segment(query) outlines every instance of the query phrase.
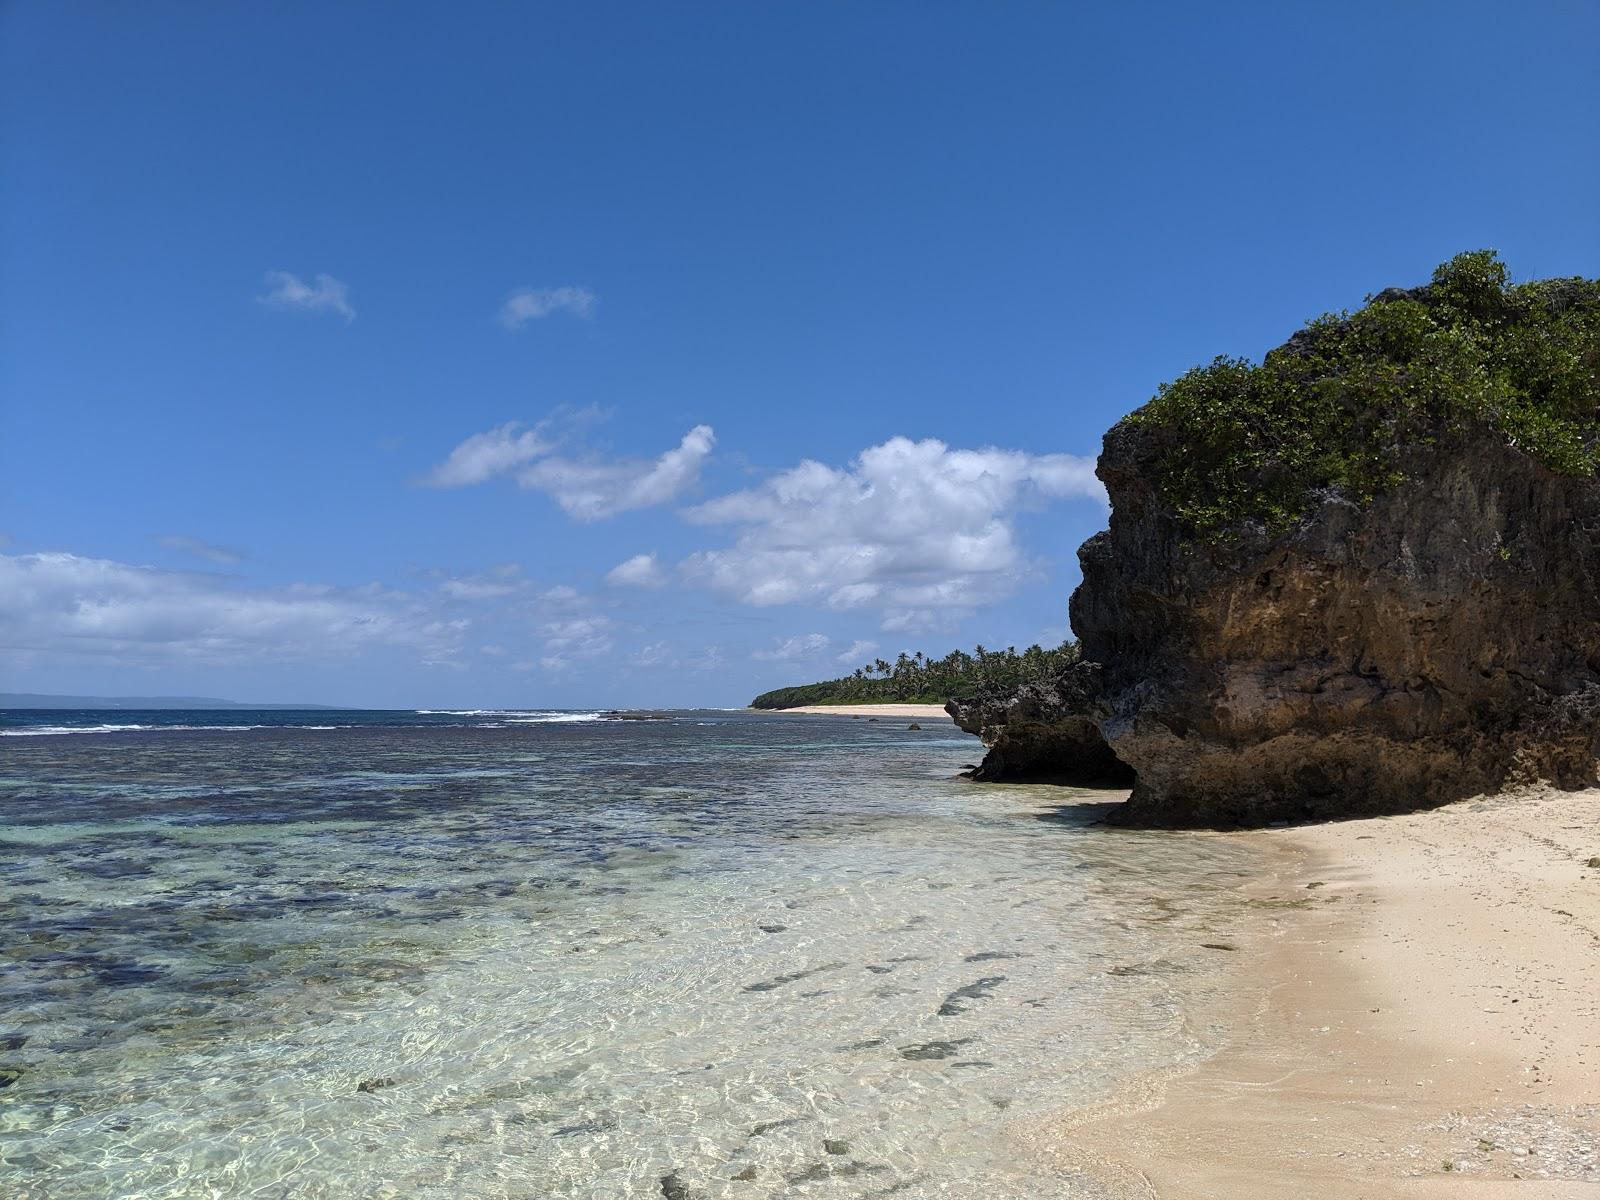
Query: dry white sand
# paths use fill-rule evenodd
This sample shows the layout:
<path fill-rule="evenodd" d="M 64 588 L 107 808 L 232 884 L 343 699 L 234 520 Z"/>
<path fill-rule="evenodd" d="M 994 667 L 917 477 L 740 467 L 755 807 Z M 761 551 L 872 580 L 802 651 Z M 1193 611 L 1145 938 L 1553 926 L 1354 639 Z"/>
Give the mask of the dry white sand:
<path fill-rule="evenodd" d="M 1260 916 L 1256 931 L 1238 945 L 1238 989 L 1225 1015 L 1233 1033 L 1221 1051 L 1192 1074 L 1145 1079 L 1096 1110 L 1070 1112 L 1017 1133 L 1025 1149 L 1096 1177 L 1117 1196 L 1231 1200 L 1461 1197 L 1465 1200 L 1600 1200 L 1600 868 L 1586 865 L 1600 853 L 1600 790 L 1578 793 L 1541 792 L 1466 801 L 1432 812 L 1245 834 L 1267 852 L 1268 869 L 1242 896 Z"/>

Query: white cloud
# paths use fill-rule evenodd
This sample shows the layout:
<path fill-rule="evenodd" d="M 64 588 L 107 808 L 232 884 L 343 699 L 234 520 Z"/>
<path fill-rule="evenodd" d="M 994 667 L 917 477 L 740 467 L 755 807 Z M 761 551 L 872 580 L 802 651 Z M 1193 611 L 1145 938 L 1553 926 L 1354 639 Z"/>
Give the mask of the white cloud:
<path fill-rule="evenodd" d="M 257 297 L 258 302 L 272 307 L 313 312 L 327 311 L 343 316 L 347 323 L 355 319 L 356 313 L 349 302 L 347 285 L 326 273 L 318 273 L 310 285 L 292 273 L 281 271 L 269 271 L 264 278 L 269 290 Z"/>
<path fill-rule="evenodd" d="M 500 599 L 526 590 L 529 584 L 522 576 L 522 569 L 519 563 L 504 563 L 480 572 L 452 576 L 446 575 L 438 589 L 451 599 L 469 601 Z"/>
<path fill-rule="evenodd" d="M 725 666 L 727 661 L 721 646 L 712 645 L 704 648 L 700 655 L 681 664 L 689 669 L 707 671 L 719 671 Z"/>
<path fill-rule="evenodd" d="M 677 666 L 670 643 L 663 641 L 659 641 L 642 646 L 635 654 L 631 661 L 633 665 L 648 668 Z"/>
<path fill-rule="evenodd" d="M 595 457 L 573 458 L 549 456 L 555 445 L 544 438 L 545 422 L 521 433 L 515 421 L 483 433 L 473 435 L 454 448 L 447 460 L 423 477 L 422 482 L 430 486 L 449 487 L 480 483 L 494 476 L 514 472 L 521 488 L 546 492 L 570 517 L 587 523 L 628 511 L 673 501 L 698 481 L 700 469 L 716 443 L 713 428 L 700 424 L 686 433 L 677 446 L 652 459 L 603 460 Z"/>
<path fill-rule="evenodd" d="M 594 459 L 578 460 L 553 457 L 539 459 L 520 473 L 517 480 L 522 487 L 547 492 L 570 517 L 587 523 L 624 512 L 671 502 L 698 481 L 700 469 L 716 442 L 711 426 L 698 425 L 685 434 L 678 446 L 651 460 L 626 459 L 607 462 Z"/>
<path fill-rule="evenodd" d="M 878 649 L 878 644 L 874 642 L 865 640 L 856 640 L 845 650 L 837 656 L 837 661 L 852 667 L 865 666 Z"/>
<path fill-rule="evenodd" d="M 524 288 L 513 292 L 502 305 L 499 319 L 508 329 L 517 329 L 530 320 L 539 320 L 558 312 L 565 312 L 583 319 L 591 316 L 598 302 L 597 296 L 587 288 L 570 286 L 540 289 Z"/>
<path fill-rule="evenodd" d="M 544 591 L 539 598 L 544 605 L 557 609 L 572 609 L 586 607 L 589 602 L 578 590 L 568 585 L 556 585 Z"/>
<path fill-rule="evenodd" d="M 514 421 L 469 437 L 455 447 L 445 460 L 420 480 L 427 486 L 443 488 L 466 486 L 481 483 L 494 476 L 522 466 L 554 448 L 543 436 L 543 424 L 523 431 L 519 422 Z"/>
<path fill-rule="evenodd" d="M 551 673 L 563 673 L 578 661 L 600 658 L 610 653 L 614 646 L 613 636 L 617 623 L 606 615 L 592 611 L 592 599 L 568 585 L 557 585 L 546 590 L 536 598 L 532 610 L 536 618 L 532 629 L 542 642 L 542 656 L 536 661 L 530 660 L 515 664 L 515 669 L 524 670 L 540 669 Z"/>
<path fill-rule="evenodd" d="M 995 448 L 961 451 L 933 438 L 916 442 L 899 436 L 864 451 L 843 470 L 807 460 L 756 487 L 716 499 L 685 511 L 688 521 L 738 529 L 733 547 L 694 554 L 681 565 L 688 578 L 751 605 L 819 604 L 836 609 L 877 608 L 885 630 L 935 629 L 1009 594 L 1033 569 L 1016 536 L 1012 518 L 1020 508 L 1067 496 L 1105 501 L 1090 458 L 1061 454 L 1037 455 Z"/>
<path fill-rule="evenodd" d="M 607 582 L 615 586 L 654 588 L 665 585 L 666 577 L 654 552 L 636 555 L 617 565 L 605 577 Z"/>
<path fill-rule="evenodd" d="M 239 551 L 207 542 L 201 539 L 183 535 L 168 534 L 156 536 L 154 540 L 160 545 L 204 560 L 223 565 L 233 565 L 243 561 L 244 555 Z"/>
<path fill-rule="evenodd" d="M 610 618 L 598 614 L 559 617 L 542 623 L 538 630 L 544 638 L 546 650 L 577 657 L 594 657 L 605 653 L 611 649 L 612 643 L 609 631 L 613 627 Z"/>
<path fill-rule="evenodd" d="M 809 634 L 779 640 L 774 648 L 767 650 L 759 650 L 752 653 L 751 658 L 766 661 L 788 661 L 813 658 L 827 650 L 831 642 L 827 636 L 820 634 Z"/>
<path fill-rule="evenodd" d="M 431 662 L 449 659 L 456 651 L 468 622 L 443 620 L 410 597 L 375 587 L 343 589 L 303 584 L 274 588 L 251 588 L 208 574 L 168 571 L 64 553 L 0 556 L 0 638 L 11 649 L 136 664 L 182 660 L 221 663 L 246 661 L 346 657 L 377 646 L 409 647 Z"/>

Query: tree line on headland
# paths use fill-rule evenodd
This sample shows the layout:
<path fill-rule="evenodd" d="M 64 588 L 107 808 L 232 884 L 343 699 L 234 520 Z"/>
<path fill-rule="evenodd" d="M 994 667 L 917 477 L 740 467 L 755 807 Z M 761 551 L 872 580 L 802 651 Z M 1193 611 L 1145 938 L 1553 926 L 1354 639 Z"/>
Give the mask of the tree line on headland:
<path fill-rule="evenodd" d="M 937 660 L 920 652 L 899 654 L 893 662 L 880 658 L 845 677 L 776 689 L 757 696 L 750 704 L 755 709 L 781 709 L 812 705 L 900 702 L 941 704 L 955 696 L 1013 689 L 1027 682 L 1050 676 L 1079 659 L 1078 643 L 1069 640 L 1050 650 L 1035 643 L 1019 653 L 1014 647 L 992 651 L 979 644 L 972 653 L 958 649 Z"/>

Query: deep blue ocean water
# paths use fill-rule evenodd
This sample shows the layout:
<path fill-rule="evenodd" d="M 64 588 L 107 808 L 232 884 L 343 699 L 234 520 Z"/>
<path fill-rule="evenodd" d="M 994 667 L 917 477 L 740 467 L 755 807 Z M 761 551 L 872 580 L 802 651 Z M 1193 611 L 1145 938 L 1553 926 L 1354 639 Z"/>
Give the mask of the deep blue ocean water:
<path fill-rule="evenodd" d="M 396 728 L 498 728 L 514 725 L 550 723 L 580 723 L 603 719 L 648 718 L 648 713 L 610 714 L 597 710 L 483 710 L 235 709 L 0 709 L 0 734 L 49 734 L 134 732 L 157 730 L 338 729 Z"/>

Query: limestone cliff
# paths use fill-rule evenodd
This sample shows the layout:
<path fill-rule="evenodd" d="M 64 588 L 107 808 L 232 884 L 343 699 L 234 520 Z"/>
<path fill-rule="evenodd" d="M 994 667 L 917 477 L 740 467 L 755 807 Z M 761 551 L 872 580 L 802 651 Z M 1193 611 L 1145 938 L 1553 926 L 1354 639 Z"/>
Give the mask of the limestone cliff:
<path fill-rule="evenodd" d="M 1064 674 L 1058 687 L 953 703 L 951 712 L 992 746 L 978 777 L 1103 781 L 1111 755 L 1135 776 L 1123 820 L 1218 825 L 1409 810 L 1540 778 L 1568 788 L 1593 784 L 1600 741 L 1600 486 L 1594 467 L 1600 436 L 1600 286 L 1582 279 L 1510 288 L 1481 254 L 1446 264 L 1429 288 L 1383 293 L 1363 313 L 1319 322 L 1255 367 L 1223 361 L 1193 374 L 1108 432 L 1098 469 L 1113 504 L 1109 528 L 1080 548 L 1083 581 L 1070 603 L 1085 662 Z"/>

